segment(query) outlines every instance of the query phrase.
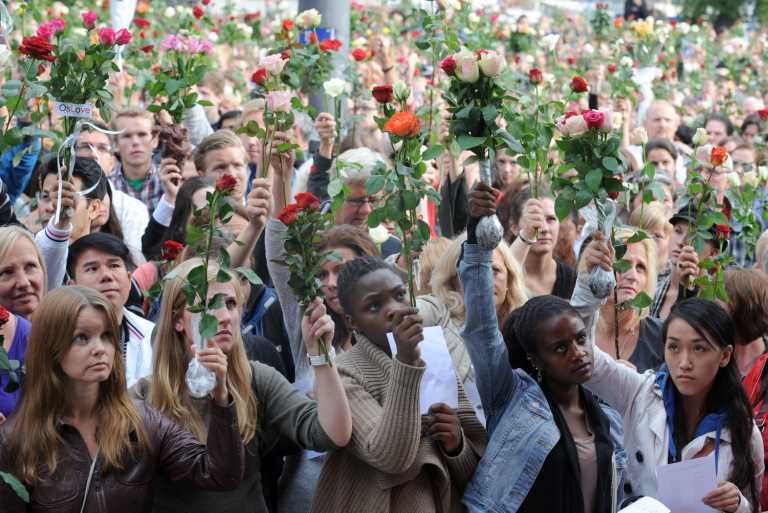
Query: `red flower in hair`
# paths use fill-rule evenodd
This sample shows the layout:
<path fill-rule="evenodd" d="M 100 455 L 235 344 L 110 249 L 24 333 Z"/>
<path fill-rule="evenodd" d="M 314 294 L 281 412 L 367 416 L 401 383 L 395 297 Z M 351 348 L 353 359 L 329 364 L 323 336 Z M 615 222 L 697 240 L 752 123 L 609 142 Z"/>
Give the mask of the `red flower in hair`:
<path fill-rule="evenodd" d="M 296 218 L 300 210 L 296 204 L 290 204 L 284 208 L 277 217 L 278 220 L 287 226 L 291 224 Z"/>
<path fill-rule="evenodd" d="M 573 77 L 570 86 L 572 91 L 578 93 L 582 93 L 588 91 L 588 84 L 586 80 L 582 77 L 577 75 Z"/>
<path fill-rule="evenodd" d="M 233 192 L 237 185 L 237 179 L 230 174 L 223 174 L 217 181 L 215 186 L 215 190 L 225 195 L 229 195 Z"/>
<path fill-rule="evenodd" d="M 314 194 L 307 192 L 297 194 L 295 198 L 297 207 L 301 210 L 318 210 L 320 207 L 320 201 Z"/>
<path fill-rule="evenodd" d="M 161 259 L 165 261 L 175 261 L 181 253 L 185 246 L 179 242 L 172 240 L 166 240 L 162 246 Z"/>

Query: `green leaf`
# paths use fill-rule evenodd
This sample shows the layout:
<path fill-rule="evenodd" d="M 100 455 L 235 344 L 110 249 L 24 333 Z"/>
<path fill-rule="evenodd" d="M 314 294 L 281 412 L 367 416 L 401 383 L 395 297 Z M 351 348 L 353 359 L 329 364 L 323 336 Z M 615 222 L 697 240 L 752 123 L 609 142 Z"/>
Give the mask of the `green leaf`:
<path fill-rule="evenodd" d="M 648 239 L 650 238 L 648 234 L 643 230 L 638 230 L 625 242 L 628 244 L 632 244 L 640 242 L 643 240 Z"/>
<path fill-rule="evenodd" d="M 187 281 L 194 287 L 196 291 L 202 290 L 206 285 L 207 281 L 206 270 L 203 265 L 198 265 L 192 269 L 189 273 L 187 277 Z"/>
<path fill-rule="evenodd" d="M 574 208 L 573 200 L 568 197 L 564 193 L 557 196 L 555 203 L 555 211 L 558 218 L 561 221 L 570 215 L 570 214 Z"/>
<path fill-rule="evenodd" d="M 202 340 L 207 340 L 215 335 L 217 331 L 218 326 L 218 322 L 217 318 L 210 314 L 206 312 L 202 313 L 202 314 L 199 326 L 199 332 Z"/>
<path fill-rule="evenodd" d="M 477 137 L 462 135 L 457 138 L 457 141 L 461 150 L 465 150 L 477 147 L 485 143 L 486 139 L 482 137 Z"/>
<path fill-rule="evenodd" d="M 575 209 L 580 209 L 588 205 L 594 198 L 593 194 L 586 190 L 579 190 L 576 194 L 574 199 Z"/>
<path fill-rule="evenodd" d="M 29 503 L 30 499 L 29 494 L 25 487 L 18 479 L 8 472 L 0 471 L 0 477 L 17 495 L 24 503 Z"/>
<path fill-rule="evenodd" d="M 226 283 L 230 281 L 231 279 L 231 275 L 223 269 L 219 269 L 217 273 L 216 280 L 216 282 L 221 283 Z"/>
<path fill-rule="evenodd" d="M 430 147 L 422 153 L 422 160 L 427 161 L 432 160 L 436 158 L 442 154 L 445 150 L 444 146 L 440 144 Z"/>
<path fill-rule="evenodd" d="M 615 262 L 614 261 L 613 266 L 614 270 L 618 273 L 622 273 L 626 272 L 630 269 L 632 264 L 629 262 L 625 260 L 620 260 Z"/>
<path fill-rule="evenodd" d="M 222 307 L 225 296 L 225 294 L 221 293 L 217 293 L 210 299 L 208 303 L 208 307 L 209 311 L 214 311 Z"/>
<path fill-rule="evenodd" d="M 611 172 L 615 173 L 619 171 L 619 163 L 617 159 L 613 157 L 607 156 L 602 159 L 602 165 Z"/>
<path fill-rule="evenodd" d="M 651 306 L 653 301 L 651 297 L 645 292 L 641 291 L 635 295 L 635 297 L 630 300 L 625 302 L 626 305 L 637 309 L 643 309 Z"/>
<path fill-rule="evenodd" d="M 368 195 L 372 195 L 376 194 L 382 190 L 385 184 L 385 177 L 381 175 L 371 175 L 368 179 L 366 183 L 366 192 Z"/>
<path fill-rule="evenodd" d="M 245 267 L 238 267 L 235 271 L 245 277 L 252 285 L 261 285 L 263 282 L 253 269 Z"/>
<path fill-rule="evenodd" d="M 598 169 L 592 169 L 585 178 L 585 182 L 586 184 L 592 192 L 597 193 L 600 189 L 603 177 L 602 170 Z"/>

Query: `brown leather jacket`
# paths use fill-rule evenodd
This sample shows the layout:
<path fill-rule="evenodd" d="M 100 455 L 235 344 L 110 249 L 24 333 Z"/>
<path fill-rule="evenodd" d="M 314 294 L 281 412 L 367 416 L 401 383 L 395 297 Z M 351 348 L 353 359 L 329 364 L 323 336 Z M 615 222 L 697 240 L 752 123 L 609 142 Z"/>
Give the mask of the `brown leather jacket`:
<path fill-rule="evenodd" d="M 171 479 L 189 481 L 202 488 L 216 490 L 233 490 L 241 482 L 244 471 L 244 447 L 238 431 L 234 407 L 222 408 L 212 403 L 207 445 L 202 444 L 189 433 L 155 410 L 141 403 L 136 403 L 143 417 L 149 441 L 149 448 L 125 464 L 123 469 L 103 472 L 97 462 L 92 480 L 85 511 L 89 513 L 144 513 L 152 510 L 152 479 L 160 472 Z M 92 460 L 78 431 L 68 424 L 58 423 L 63 443 L 59 453 L 60 461 L 53 476 L 44 470 L 40 481 L 29 488 L 30 503 L 26 504 L 4 483 L 0 480 L 0 512 L 5 513 L 79 513 Z M 0 469 L 9 469 L 6 455 L 4 437 L 0 441 Z M 12 419 L 2 427 L 5 434 L 12 428 Z"/>

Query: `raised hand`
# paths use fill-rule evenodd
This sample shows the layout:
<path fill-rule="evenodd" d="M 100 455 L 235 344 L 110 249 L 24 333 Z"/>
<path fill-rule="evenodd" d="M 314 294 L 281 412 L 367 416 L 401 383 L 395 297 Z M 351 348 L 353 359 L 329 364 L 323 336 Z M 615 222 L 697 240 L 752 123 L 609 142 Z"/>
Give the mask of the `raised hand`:
<path fill-rule="evenodd" d="M 253 180 L 251 190 L 246 200 L 246 208 L 247 216 L 251 224 L 260 229 L 263 229 L 272 210 L 272 201 L 271 184 L 269 180 L 265 178 L 257 178 Z"/>
<path fill-rule="evenodd" d="M 229 396 L 227 386 L 227 367 L 228 369 L 227 357 L 215 342 L 209 340 L 207 348 L 196 352 L 198 360 L 203 366 L 213 372 L 216 376 L 217 383 L 212 393 L 215 401 L 218 405 L 224 407 L 229 404 Z"/>
<path fill-rule="evenodd" d="M 496 205 L 500 192 L 484 182 L 478 181 L 474 186 L 470 192 L 469 199 L 469 212 L 471 217 L 478 218 L 495 215 L 496 211 Z"/>
<path fill-rule="evenodd" d="M 531 198 L 524 205 L 519 224 L 520 233 L 527 241 L 533 241 L 536 237 L 540 230 L 544 230 L 546 222 L 541 201 L 535 198 Z"/>
<path fill-rule="evenodd" d="M 63 230 L 69 226 L 76 202 L 76 192 L 74 184 L 70 181 L 64 181 L 62 187 L 61 208 L 59 222 L 56 227 Z M 53 210 L 55 211 L 57 207 L 59 181 L 56 179 L 50 192 Z"/>
<path fill-rule="evenodd" d="M 176 159 L 172 158 L 165 158 L 161 160 L 159 173 L 159 177 L 166 201 L 172 204 L 175 204 L 176 198 L 183 181 L 182 171 L 178 167 Z"/>
<path fill-rule="evenodd" d="M 291 173 L 295 160 L 295 152 L 292 150 L 284 152 L 279 152 L 278 147 L 283 144 L 289 143 L 291 142 L 290 135 L 285 132 L 275 132 L 273 138 L 272 145 L 272 149 L 270 157 L 270 163 L 275 173 L 282 177 Z"/>
<path fill-rule="evenodd" d="M 613 270 L 612 253 L 612 249 L 605 237 L 601 232 L 593 232 L 593 239 L 584 251 L 579 267 L 579 274 L 584 275 L 588 274 L 596 267 L 601 267 L 609 272 Z"/>
<path fill-rule="evenodd" d="M 324 340 L 326 348 L 330 348 L 335 331 L 335 325 L 331 317 L 327 313 L 325 305 L 320 298 L 315 298 L 308 306 L 302 319 L 301 328 L 302 336 L 309 354 L 315 356 L 321 354 L 319 341 Z"/>
<path fill-rule="evenodd" d="M 700 271 L 699 266 L 699 257 L 695 249 L 691 246 L 684 246 L 681 250 L 676 263 L 673 267 L 672 271 L 678 282 L 687 286 L 690 283 L 698 276 Z"/>
<path fill-rule="evenodd" d="M 328 113 L 323 112 L 317 115 L 315 123 L 315 128 L 320 138 L 320 144 L 318 154 L 326 158 L 331 158 L 333 154 L 334 145 L 337 133 L 336 129 L 337 129 L 336 121 L 333 115 Z"/>
<path fill-rule="evenodd" d="M 424 339 L 423 334 L 423 320 L 416 308 L 408 307 L 396 312 L 392 321 L 392 330 L 397 348 L 398 353 L 396 358 L 405 364 L 415 366 L 420 359 L 420 351 L 418 344 Z"/>

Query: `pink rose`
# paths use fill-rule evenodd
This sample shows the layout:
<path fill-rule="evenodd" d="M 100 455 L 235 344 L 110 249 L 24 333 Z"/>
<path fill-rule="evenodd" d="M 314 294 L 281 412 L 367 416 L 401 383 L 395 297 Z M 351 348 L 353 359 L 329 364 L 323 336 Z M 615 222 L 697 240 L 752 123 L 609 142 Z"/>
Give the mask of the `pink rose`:
<path fill-rule="evenodd" d="M 183 41 L 175 35 L 170 35 L 163 39 L 160 44 L 162 46 L 160 47 L 166 50 L 170 50 L 181 51 L 183 47 Z"/>
<path fill-rule="evenodd" d="M 599 129 L 603 128 L 605 121 L 605 117 L 604 113 L 600 111 L 591 110 L 581 114 L 588 128 L 593 129 Z"/>
<path fill-rule="evenodd" d="M 115 41 L 117 45 L 125 45 L 129 44 L 132 40 L 132 36 L 131 32 L 124 28 L 117 32 Z"/>
<path fill-rule="evenodd" d="M 578 115 L 576 116 L 572 116 L 567 119 L 564 124 L 566 131 L 563 135 L 568 135 L 573 137 L 581 135 L 587 132 L 589 128 L 585 120 L 583 115 Z"/>
<path fill-rule="evenodd" d="M 267 107 L 272 112 L 291 112 L 291 101 L 293 94 L 288 91 L 275 91 L 273 92 L 269 92 L 266 99 Z"/>
<path fill-rule="evenodd" d="M 604 116 L 604 121 L 602 129 L 603 131 L 608 132 L 612 131 L 614 129 L 614 125 L 613 112 L 610 110 L 601 110 Z"/>
<path fill-rule="evenodd" d="M 36 33 L 37 36 L 42 38 L 49 39 L 54 35 L 54 30 L 53 26 L 49 23 L 45 23 L 39 27 Z"/>
<path fill-rule="evenodd" d="M 48 23 L 53 27 L 54 31 L 55 35 L 64 31 L 66 27 L 66 23 L 64 19 L 60 18 L 56 18 L 52 20 Z"/>
<path fill-rule="evenodd" d="M 102 45 L 112 46 L 115 44 L 116 36 L 115 32 L 112 28 L 106 27 L 99 30 L 99 39 Z"/>
<path fill-rule="evenodd" d="M 94 27 L 97 20 L 97 14 L 92 11 L 86 11 L 81 13 L 81 18 L 86 29 L 91 29 Z"/>
<path fill-rule="evenodd" d="M 279 76 L 282 72 L 285 65 L 287 61 L 283 58 L 281 54 L 271 54 L 261 59 L 260 63 L 260 67 L 265 68 L 270 75 L 275 76 Z"/>

